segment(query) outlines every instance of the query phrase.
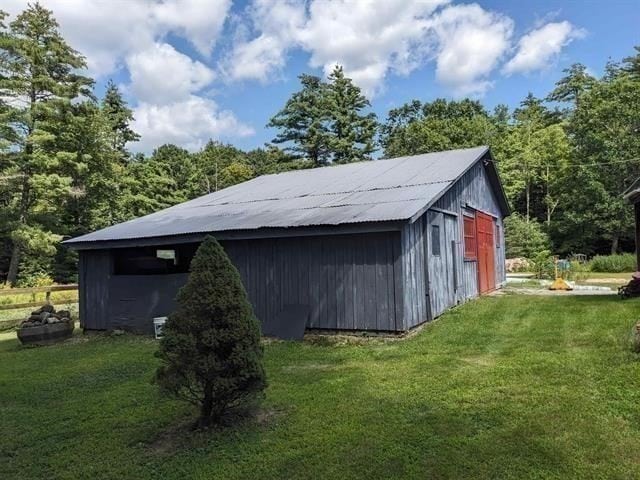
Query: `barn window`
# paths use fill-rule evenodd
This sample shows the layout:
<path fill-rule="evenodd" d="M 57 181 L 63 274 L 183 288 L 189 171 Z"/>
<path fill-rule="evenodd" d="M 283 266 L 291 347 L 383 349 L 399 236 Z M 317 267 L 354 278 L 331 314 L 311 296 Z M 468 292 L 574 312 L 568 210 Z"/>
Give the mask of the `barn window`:
<path fill-rule="evenodd" d="M 476 260 L 477 256 L 476 226 L 475 217 L 464 215 L 463 218 L 464 226 L 464 256 L 466 260 Z"/>
<path fill-rule="evenodd" d="M 431 235 L 432 251 L 433 256 L 440 256 L 441 251 L 440 246 L 440 229 L 439 225 L 432 225 Z"/>
<path fill-rule="evenodd" d="M 187 273 L 192 259 L 198 246 L 189 244 L 187 245 L 181 245 L 164 247 L 150 247 L 134 248 L 116 249 L 112 251 L 114 262 L 114 275 L 158 275 L 180 273 Z"/>

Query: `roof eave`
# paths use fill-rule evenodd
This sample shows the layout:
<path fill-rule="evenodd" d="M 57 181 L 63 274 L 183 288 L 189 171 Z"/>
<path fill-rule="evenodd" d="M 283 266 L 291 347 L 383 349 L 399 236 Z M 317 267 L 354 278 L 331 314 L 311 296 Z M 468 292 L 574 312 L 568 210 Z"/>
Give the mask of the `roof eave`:
<path fill-rule="evenodd" d="M 72 239 L 62 242 L 70 249 L 79 251 L 118 248 L 125 248 L 202 242 L 206 236 L 213 236 L 219 240 L 244 240 L 274 238 L 298 237 L 318 235 L 337 235 L 361 233 L 372 233 L 400 231 L 406 220 L 388 220 L 387 221 L 344 223 L 346 224 L 268 228 L 262 228 L 251 230 L 232 230 L 216 232 L 195 232 L 170 235 L 108 240 L 78 241 Z"/>
<path fill-rule="evenodd" d="M 634 204 L 640 202 L 640 189 L 637 189 L 623 194 L 623 198 L 629 202 Z"/>

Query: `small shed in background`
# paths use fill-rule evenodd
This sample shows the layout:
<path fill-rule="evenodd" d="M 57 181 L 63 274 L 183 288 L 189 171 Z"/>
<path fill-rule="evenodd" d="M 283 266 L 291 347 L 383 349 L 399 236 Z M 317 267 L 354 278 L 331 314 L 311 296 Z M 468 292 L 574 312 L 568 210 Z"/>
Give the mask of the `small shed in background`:
<path fill-rule="evenodd" d="M 262 176 L 188 202 L 64 242 L 79 251 L 80 318 L 85 329 L 126 329 L 152 333 L 152 319 L 172 312 L 177 291 L 186 281 L 190 261 L 205 235 L 213 235 L 219 240 L 238 269 L 264 333 L 280 337 L 286 328 L 281 319 L 304 313 L 306 329 L 404 332 L 436 317 L 450 307 L 500 287 L 505 281 L 503 219 L 510 211 L 489 147 L 479 147 L 384 160 L 377 160 Z"/>

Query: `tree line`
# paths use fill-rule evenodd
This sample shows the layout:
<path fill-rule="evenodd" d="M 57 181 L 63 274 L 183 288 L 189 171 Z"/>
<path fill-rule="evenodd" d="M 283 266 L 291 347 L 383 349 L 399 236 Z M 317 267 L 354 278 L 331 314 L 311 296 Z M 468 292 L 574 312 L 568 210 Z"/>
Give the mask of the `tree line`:
<path fill-rule="evenodd" d="M 490 111 L 479 101 L 470 99 L 422 101 L 415 99 L 389 111 L 385 120 L 378 123 L 372 114 L 365 114 L 369 104 L 358 87 L 345 78 L 341 68 L 337 67 L 324 85 L 320 78 L 305 75 L 301 76 L 302 89 L 291 97 L 283 110 L 275 116 L 269 125 L 282 129 L 275 142 L 289 142 L 292 152 L 321 165 L 369 159 L 375 143 L 382 151 L 382 157 L 387 158 L 486 145 L 491 147 L 510 203 L 515 213 L 507 221 L 508 254 L 531 256 L 546 248 L 562 255 L 575 254 L 615 253 L 634 250 L 632 210 L 622 197 L 623 193 L 640 174 L 640 47 L 635 47 L 635 53 L 619 62 L 608 61 L 603 77 L 596 78 L 580 63 L 567 68 L 546 97 L 538 98 L 530 93 L 512 110 L 506 105 L 499 105 Z M 349 94 L 340 93 L 344 84 L 349 86 Z M 346 124 L 349 128 L 335 128 Z"/>
<path fill-rule="evenodd" d="M 513 253 L 529 251 L 532 237 L 559 253 L 595 253 L 633 249 L 631 210 L 621 197 L 622 192 L 640 173 L 640 51 L 618 63 L 610 61 L 602 78 L 595 78 L 580 64 L 572 65 L 545 99 L 529 94 L 513 112 L 504 104 L 490 111 L 477 100 L 413 100 L 389 111 L 385 120 L 377 120 L 365 95 L 337 66 L 327 78 L 301 74 L 300 87 L 266 125 L 278 131 L 271 144 L 248 151 L 212 139 L 196 153 L 171 144 L 159 146 L 149 155 L 131 153 L 130 148 L 140 137 L 132 128 L 133 113 L 116 85 L 111 81 L 100 99 L 94 93 L 94 80 L 86 75 L 86 59 L 63 39 L 52 12 L 35 3 L 9 22 L 7 14 L 0 11 L 0 279 L 16 284 L 75 280 L 77 256 L 59 244 L 62 240 L 126 220 L 268 173 L 368 160 L 378 151 L 385 158 L 490 144 L 514 212 L 507 233 Z"/>

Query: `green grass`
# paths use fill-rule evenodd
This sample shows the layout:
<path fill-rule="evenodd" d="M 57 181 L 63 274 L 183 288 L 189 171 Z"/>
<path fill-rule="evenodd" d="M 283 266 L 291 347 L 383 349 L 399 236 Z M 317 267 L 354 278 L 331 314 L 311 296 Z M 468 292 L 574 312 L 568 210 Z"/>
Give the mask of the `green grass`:
<path fill-rule="evenodd" d="M 602 272 L 588 272 L 588 280 L 607 279 L 618 279 L 624 281 L 629 281 L 633 272 L 629 271 L 627 272 L 608 273 Z"/>
<path fill-rule="evenodd" d="M 173 427 L 193 417 L 191 408 L 161 396 L 149 381 L 156 365 L 154 340 L 137 337 L 77 337 L 68 344 L 43 348 L 20 348 L 10 333 L 0 337 L 0 478 L 23 479 L 130 478 L 258 479 L 439 478 L 637 478 L 640 467 L 640 358 L 629 351 L 629 333 L 638 316 L 640 300 L 619 301 L 614 297 L 536 297 L 516 295 L 484 298 L 450 312 L 412 338 L 399 341 L 370 340 L 362 344 L 273 343 L 266 346 L 266 364 L 270 385 L 261 419 L 211 433 L 188 435 Z"/>

